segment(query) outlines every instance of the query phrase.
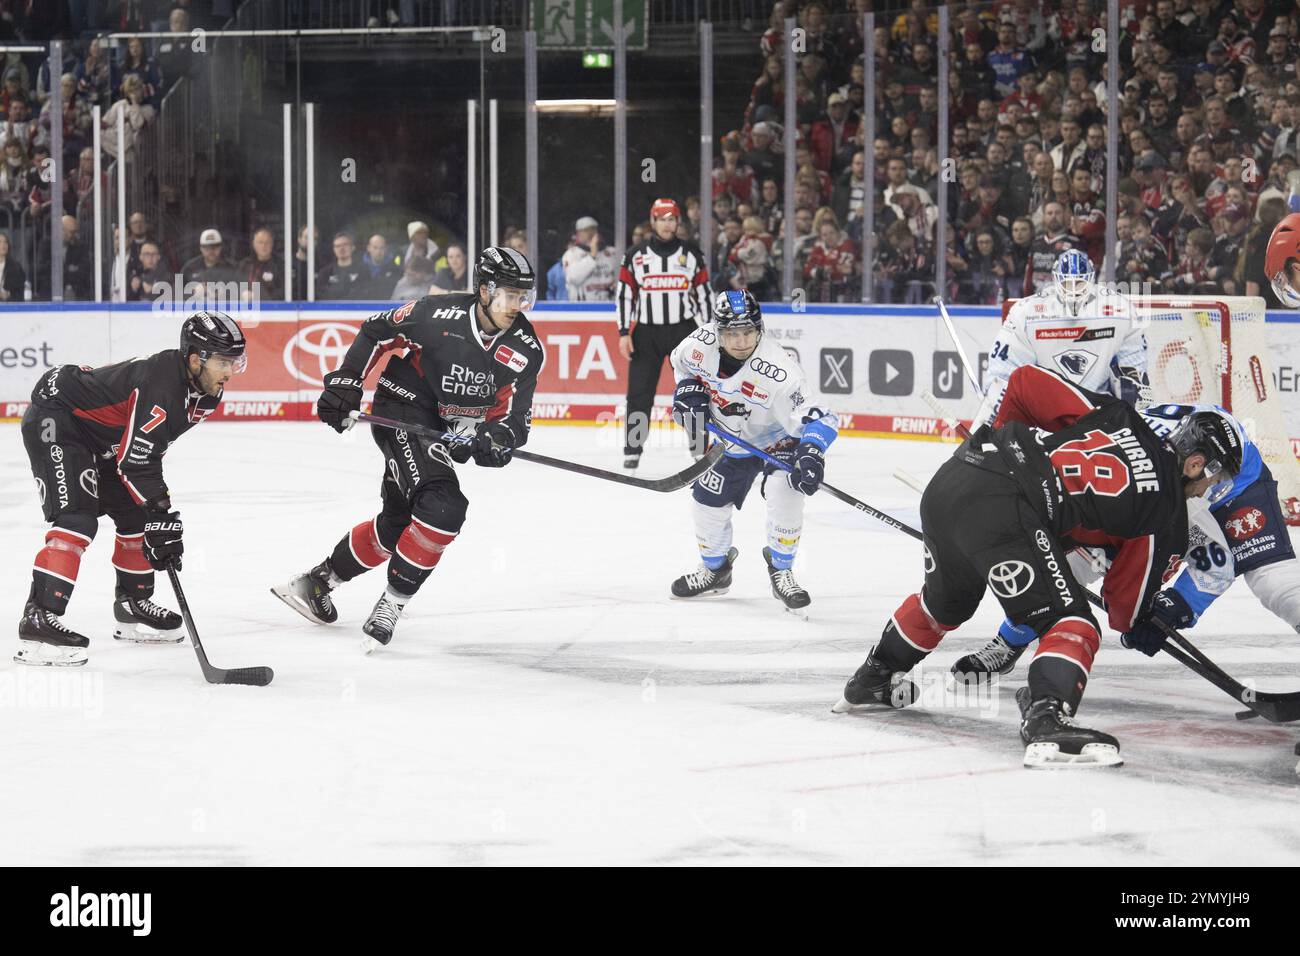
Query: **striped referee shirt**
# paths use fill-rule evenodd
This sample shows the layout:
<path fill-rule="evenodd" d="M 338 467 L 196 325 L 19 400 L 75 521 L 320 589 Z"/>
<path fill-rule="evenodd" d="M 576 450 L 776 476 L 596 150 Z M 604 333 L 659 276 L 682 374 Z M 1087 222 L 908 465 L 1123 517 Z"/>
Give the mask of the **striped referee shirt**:
<path fill-rule="evenodd" d="M 621 333 L 629 332 L 633 322 L 654 325 L 672 325 L 688 320 L 701 325 L 710 319 L 709 275 L 704 255 L 696 245 L 673 239 L 667 242 L 653 238 L 627 251 L 620 270 L 618 297 L 618 326 Z"/>

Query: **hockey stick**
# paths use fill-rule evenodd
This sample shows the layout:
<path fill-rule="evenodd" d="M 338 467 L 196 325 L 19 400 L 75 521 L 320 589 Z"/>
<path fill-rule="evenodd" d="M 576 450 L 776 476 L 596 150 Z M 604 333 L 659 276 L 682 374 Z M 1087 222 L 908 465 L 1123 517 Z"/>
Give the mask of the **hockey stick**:
<path fill-rule="evenodd" d="M 872 507 L 823 481 L 819 487 L 832 496 L 858 510 L 918 540 L 922 540 L 921 533 L 891 516 Z M 709 421 L 706 428 L 721 440 L 732 444 L 785 472 L 793 472 L 793 467 L 721 428 Z"/>
<path fill-rule="evenodd" d="M 273 680 L 274 674 L 272 668 L 265 666 L 225 669 L 213 666 L 209 661 L 202 645 L 180 582 L 178 573 L 174 567 L 168 567 L 168 574 L 179 605 L 184 622 L 189 634 L 204 677 L 208 683 L 219 684 L 240 684 L 256 686 L 266 686 Z"/>
<path fill-rule="evenodd" d="M 1274 716 L 1267 718 L 1276 722 L 1300 721 L 1300 693 L 1286 694 L 1268 694 L 1247 688 L 1228 674 L 1174 627 L 1157 619 L 1155 623 L 1168 639 L 1161 648 L 1191 670 L 1245 704 L 1251 698 L 1271 709 Z M 933 394 L 926 389 L 921 395 L 932 410 L 963 438 L 970 438 L 970 432 L 964 425 L 949 416 L 943 406 Z M 1264 715 L 1262 710 L 1255 708 L 1237 713 L 1238 720 Z M 1083 588 L 1085 595 L 1096 607 L 1104 609 L 1104 602 L 1087 588 Z M 1095 560 L 1083 547 L 1075 551 L 1091 563 Z"/>
<path fill-rule="evenodd" d="M 521 450 L 513 450 L 513 457 L 583 475 L 657 492 L 672 492 L 688 487 L 720 459 L 726 449 L 719 444 L 710 449 L 698 460 L 682 471 L 660 479 L 642 479 Z M 360 412 L 353 412 L 350 417 L 357 421 L 408 432 L 433 441 L 448 444 L 469 444 L 470 437 Z"/>
<path fill-rule="evenodd" d="M 938 309 L 942 320 L 947 329 L 959 359 L 977 395 L 983 395 L 983 390 L 963 346 L 958 337 L 955 325 L 952 320 L 941 297 L 935 296 L 933 300 Z"/>

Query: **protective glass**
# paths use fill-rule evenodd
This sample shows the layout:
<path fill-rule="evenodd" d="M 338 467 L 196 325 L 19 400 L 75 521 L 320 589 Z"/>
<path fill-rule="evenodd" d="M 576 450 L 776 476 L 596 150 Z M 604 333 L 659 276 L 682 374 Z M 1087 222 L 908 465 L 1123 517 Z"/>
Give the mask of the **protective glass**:
<path fill-rule="evenodd" d="M 500 303 L 505 309 L 516 309 L 520 311 L 528 311 L 536 302 L 536 289 L 521 289 L 509 287 L 501 287 L 491 284 L 489 290 L 491 304 Z"/>
<path fill-rule="evenodd" d="M 229 372 L 233 376 L 245 371 L 247 367 L 247 354 L 241 354 L 236 356 L 216 354 L 210 354 L 203 357 L 203 365 L 215 373 Z"/>
<path fill-rule="evenodd" d="M 1280 302 L 1285 306 L 1292 309 L 1300 308 L 1300 292 L 1289 282 L 1287 270 L 1280 271 L 1272 278 L 1271 283 L 1273 289 Z"/>

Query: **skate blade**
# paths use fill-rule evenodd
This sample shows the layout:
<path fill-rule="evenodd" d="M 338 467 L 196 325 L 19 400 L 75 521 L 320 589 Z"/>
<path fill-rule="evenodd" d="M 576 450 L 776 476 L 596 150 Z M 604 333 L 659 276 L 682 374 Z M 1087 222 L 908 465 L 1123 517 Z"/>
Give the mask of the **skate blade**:
<path fill-rule="evenodd" d="M 1069 754 L 1061 752 L 1058 744 L 1043 742 L 1027 745 L 1024 757 L 1024 766 L 1034 769 L 1085 769 L 1097 767 L 1122 766 L 1123 760 L 1117 747 L 1098 743 L 1084 745 L 1079 754 Z"/>
<path fill-rule="evenodd" d="M 682 595 L 670 594 L 671 599 L 676 600 L 697 600 L 702 598 L 722 596 L 728 593 L 730 587 L 726 587 L 718 589 L 714 589 L 694 595 Z"/>
<path fill-rule="evenodd" d="M 173 645 L 185 642 L 186 636 L 182 628 L 169 631 L 159 631 L 149 627 L 135 624 L 118 624 L 113 631 L 113 640 L 129 643 L 163 645 Z"/>
<path fill-rule="evenodd" d="M 809 616 L 807 608 L 792 608 L 788 606 L 784 606 L 785 612 L 798 619 L 805 622 L 809 621 Z"/>
<path fill-rule="evenodd" d="M 843 696 L 831 709 L 832 713 L 838 714 L 867 712 L 873 710 L 901 710 L 916 702 L 919 698 L 919 694 L 914 684 L 909 681 L 902 681 L 891 690 L 891 696 L 889 702 L 879 701 L 872 701 L 861 704 L 852 704 Z"/>
<path fill-rule="evenodd" d="M 29 666 L 56 667 L 84 666 L 89 660 L 85 650 L 76 648 L 55 648 L 38 642 L 20 641 L 19 650 L 13 655 L 12 660 L 17 663 Z"/>
<path fill-rule="evenodd" d="M 376 651 L 384 647 L 383 643 L 372 637 L 367 636 L 363 638 L 360 646 L 365 655 L 370 656 Z"/>
<path fill-rule="evenodd" d="M 305 604 L 288 587 L 270 587 L 270 592 L 284 603 L 310 622 L 320 625 L 326 625 L 331 622 L 324 621 L 313 615 Z"/>

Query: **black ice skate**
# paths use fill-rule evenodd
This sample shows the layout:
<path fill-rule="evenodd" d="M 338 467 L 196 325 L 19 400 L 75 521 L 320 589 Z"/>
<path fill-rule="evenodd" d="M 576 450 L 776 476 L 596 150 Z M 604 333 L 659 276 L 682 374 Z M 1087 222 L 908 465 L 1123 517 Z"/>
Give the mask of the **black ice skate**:
<path fill-rule="evenodd" d="M 982 649 L 958 659 L 951 668 L 952 675 L 961 682 L 974 682 L 990 679 L 994 674 L 1005 675 L 1010 673 L 1028 646 L 1012 647 L 999 633 Z"/>
<path fill-rule="evenodd" d="M 773 566 L 770 548 L 764 548 L 762 553 L 765 560 L 774 597 L 781 601 L 787 610 L 799 616 L 807 618 L 803 611 L 812 601 L 806 590 L 795 581 L 792 569 L 778 569 Z"/>
<path fill-rule="evenodd" d="M 738 555 L 738 549 L 733 547 L 729 550 L 722 566 L 714 571 L 703 564 L 696 570 L 680 577 L 672 583 L 671 592 L 674 598 L 691 598 L 707 594 L 720 595 L 727 593 L 731 583 L 733 565 Z"/>
<path fill-rule="evenodd" d="M 338 614 L 330 596 L 331 589 L 341 583 L 335 578 L 329 558 L 306 573 L 295 576 L 286 585 L 270 588 L 272 593 L 304 617 L 315 623 L 326 624 L 336 622 Z"/>
<path fill-rule="evenodd" d="M 391 641 L 398 620 L 402 615 L 408 599 L 402 598 L 391 591 L 386 591 L 379 599 L 363 626 L 363 630 L 367 637 L 362 646 L 367 655 L 382 646 L 386 646 Z"/>
<path fill-rule="evenodd" d="M 1017 690 L 1016 699 L 1022 713 L 1020 735 L 1026 746 L 1023 765 L 1034 768 L 1057 769 L 1123 765 L 1117 739 L 1109 734 L 1076 725 L 1071 718 L 1069 705 L 1055 698 L 1049 697 L 1031 701 L 1028 687 Z"/>
<path fill-rule="evenodd" d="M 860 706 L 883 705 L 895 708 L 903 708 L 915 702 L 919 696 L 916 686 L 906 678 L 906 673 L 894 671 L 876 660 L 874 646 L 866 660 L 846 684 L 842 699 L 831 709 L 835 713 L 847 713 Z"/>
<path fill-rule="evenodd" d="M 134 598 L 122 589 L 117 588 L 113 611 L 116 622 L 113 633 L 114 640 L 146 644 L 173 644 L 183 642 L 186 634 L 180 630 L 182 623 L 181 616 L 147 599 Z"/>
<path fill-rule="evenodd" d="M 73 666 L 84 665 L 87 661 L 88 639 L 63 625 L 59 616 L 29 601 L 26 605 L 19 627 L 19 649 L 12 659 L 16 662 L 36 666 Z"/>

